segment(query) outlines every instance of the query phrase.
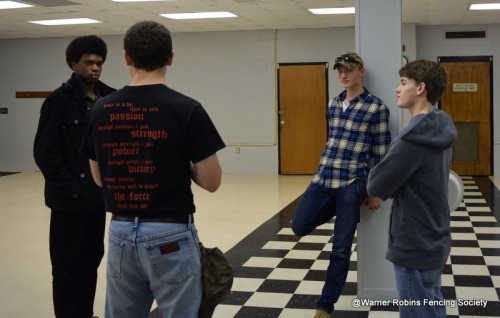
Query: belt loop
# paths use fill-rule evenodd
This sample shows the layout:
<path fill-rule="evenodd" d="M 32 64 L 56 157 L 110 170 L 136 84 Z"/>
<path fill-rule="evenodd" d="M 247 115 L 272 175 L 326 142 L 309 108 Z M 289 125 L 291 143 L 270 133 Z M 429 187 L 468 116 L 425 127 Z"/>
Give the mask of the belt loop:
<path fill-rule="evenodd" d="M 137 228 L 138 226 L 139 221 L 139 217 L 137 215 L 134 219 L 134 228 Z"/>

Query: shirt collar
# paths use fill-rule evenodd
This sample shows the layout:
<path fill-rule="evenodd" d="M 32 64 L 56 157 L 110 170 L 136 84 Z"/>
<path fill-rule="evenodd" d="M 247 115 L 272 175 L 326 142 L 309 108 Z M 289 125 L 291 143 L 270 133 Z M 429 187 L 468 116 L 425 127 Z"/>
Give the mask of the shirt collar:
<path fill-rule="evenodd" d="M 364 102 L 364 101 L 367 97 L 369 94 L 369 92 L 365 87 L 363 93 L 360 94 L 354 98 L 350 100 L 349 101 L 350 104 L 354 102 L 358 102 L 359 101 Z M 343 101 L 346 97 L 347 92 L 345 89 L 344 91 L 340 93 L 339 97 L 338 97 L 340 101 Z"/>

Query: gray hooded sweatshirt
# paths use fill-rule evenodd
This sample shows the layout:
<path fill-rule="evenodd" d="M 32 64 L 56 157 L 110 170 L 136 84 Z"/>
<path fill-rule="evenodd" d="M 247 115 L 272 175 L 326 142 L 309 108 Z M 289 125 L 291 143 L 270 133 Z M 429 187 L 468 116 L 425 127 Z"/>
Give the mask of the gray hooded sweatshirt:
<path fill-rule="evenodd" d="M 412 118 L 408 126 L 401 130 L 392 143 L 384 159 L 370 171 L 367 187 L 369 195 L 385 200 L 393 197 L 389 234 L 389 245 L 385 258 L 397 265 L 420 270 L 437 269 L 444 265 L 449 254 L 451 244 L 450 223 L 450 215 L 448 203 L 448 183 L 453 144 L 456 138 L 456 130 L 451 118 L 444 112 L 434 108 L 427 114 L 421 114 Z"/>

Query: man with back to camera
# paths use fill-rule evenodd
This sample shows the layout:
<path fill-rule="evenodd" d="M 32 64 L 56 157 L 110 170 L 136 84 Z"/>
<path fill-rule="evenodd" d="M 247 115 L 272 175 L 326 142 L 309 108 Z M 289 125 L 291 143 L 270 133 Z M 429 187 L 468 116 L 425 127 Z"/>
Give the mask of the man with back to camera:
<path fill-rule="evenodd" d="M 92 178 L 88 161 L 79 151 L 85 128 L 86 115 L 97 99 L 115 91 L 99 80 L 103 64 L 106 60 L 107 50 L 105 42 L 97 36 L 83 36 L 75 39 L 68 46 L 66 52 L 66 62 L 73 71 L 71 78 L 51 94 L 42 105 L 38 128 L 34 143 L 34 158 L 45 179 L 45 203 L 51 210 L 50 237 L 50 254 L 52 267 L 54 312 L 57 318 L 89 318 L 93 316 L 93 308 L 97 279 L 97 269 L 104 254 L 105 212 L 101 189 L 96 186 Z"/>
<path fill-rule="evenodd" d="M 450 252 L 451 244 L 450 215 L 448 200 L 448 186 L 453 144 L 456 139 L 457 133 L 453 122 L 446 113 L 433 107 L 441 97 L 447 86 L 447 73 L 439 63 L 425 60 L 415 60 L 400 68 L 401 84 L 396 90 L 398 107 L 408 109 L 412 118 L 407 127 L 403 128 L 393 142 L 384 160 L 371 171 L 368 180 L 368 193 L 385 200 L 393 196 L 388 249 L 385 257 L 394 264 L 396 283 L 400 301 L 409 301 L 399 306 L 400 317 L 429 318 L 433 317 L 446 318 L 446 310 L 441 292 L 441 273 Z"/>
<path fill-rule="evenodd" d="M 352 245 L 356 228 L 360 218 L 360 207 L 364 202 L 372 212 L 380 207 L 380 199 L 366 195 L 366 179 L 368 175 L 370 162 L 379 163 L 387 151 L 391 138 L 389 127 L 389 110 L 383 102 L 363 87 L 362 80 L 365 73 L 363 59 L 356 53 L 348 52 L 336 58 L 333 68 L 337 70 L 339 82 L 345 90 L 329 102 L 327 113 L 329 127 L 328 140 L 322 155 L 319 166 L 312 181 L 297 205 L 292 221 L 292 229 L 297 236 L 304 236 L 336 216 L 333 238 L 333 246 L 324 286 L 320 297 L 316 302 L 316 312 L 314 318 L 328 318 L 334 310 L 334 305 L 338 300 L 345 284 L 349 268 Z"/>
<path fill-rule="evenodd" d="M 216 153 L 225 146 L 210 118 L 199 102 L 167 87 L 165 79 L 167 67 L 172 65 L 173 55 L 171 33 L 161 24 L 151 21 L 143 21 L 135 24 L 127 31 L 124 40 L 124 58 L 133 78 L 130 84 L 98 102 L 88 117 L 87 131 L 81 151 L 89 157 L 93 175 L 97 184 L 103 187 L 106 209 L 113 214 L 109 230 L 109 242 L 107 271 L 106 318 L 147 318 L 154 299 L 163 317 L 197 318 L 202 296 L 201 263 L 197 230 L 193 223 L 195 209 L 191 187 L 191 180 L 204 189 L 214 193 L 221 183 L 221 170 Z"/>

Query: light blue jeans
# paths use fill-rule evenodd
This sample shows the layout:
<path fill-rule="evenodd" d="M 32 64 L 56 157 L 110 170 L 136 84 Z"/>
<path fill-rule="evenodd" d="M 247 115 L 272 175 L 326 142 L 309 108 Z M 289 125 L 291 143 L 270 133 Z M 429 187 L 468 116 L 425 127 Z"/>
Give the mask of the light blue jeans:
<path fill-rule="evenodd" d="M 155 299 L 164 318 L 174 317 L 197 318 L 202 296 L 202 287 L 201 264 L 197 232 L 194 224 L 158 223 L 139 223 L 135 222 L 111 221 L 109 229 L 109 242 L 107 266 L 107 283 L 105 313 L 105 318 L 148 318 L 152 304 Z"/>
<path fill-rule="evenodd" d="M 423 270 L 412 269 L 394 264 L 396 283 L 399 296 L 399 301 L 403 303 L 399 307 L 400 318 L 446 318 L 446 308 L 443 302 L 443 296 L 441 292 L 441 269 Z M 434 306 L 429 306 L 429 301 L 434 302 Z"/>
<path fill-rule="evenodd" d="M 336 215 L 334 230 L 332 251 L 324 285 L 321 296 L 316 302 L 316 308 L 331 313 L 334 309 L 334 305 L 338 300 L 345 284 L 349 268 L 352 245 L 357 225 L 360 219 L 360 207 L 366 196 L 366 187 L 364 179 L 358 179 L 346 187 L 338 189 L 328 189 L 311 183 L 303 195 L 296 208 L 292 221 L 292 230 L 298 236 L 304 236 L 309 234 L 320 225 L 326 223 Z"/>

